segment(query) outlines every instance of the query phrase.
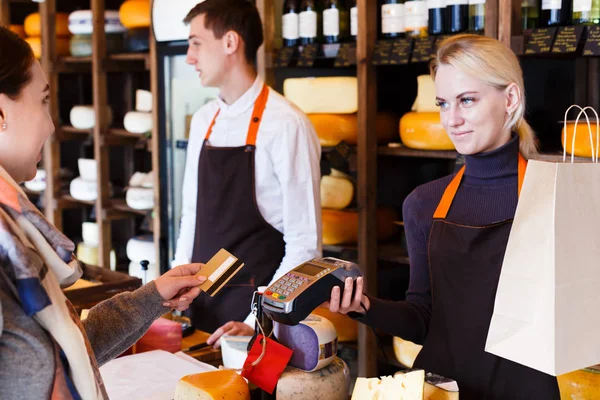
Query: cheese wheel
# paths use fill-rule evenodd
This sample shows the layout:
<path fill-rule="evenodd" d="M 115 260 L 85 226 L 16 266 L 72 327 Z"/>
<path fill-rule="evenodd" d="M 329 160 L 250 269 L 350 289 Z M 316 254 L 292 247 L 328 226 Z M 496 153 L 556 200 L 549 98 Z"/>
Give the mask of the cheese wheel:
<path fill-rule="evenodd" d="M 127 243 L 126 248 L 126 252 L 128 259 L 134 262 L 140 262 L 144 260 L 148 261 L 152 264 L 156 263 L 156 253 L 153 239 L 153 235 L 142 235 L 131 238 Z"/>
<path fill-rule="evenodd" d="M 93 181 L 85 180 L 79 177 L 74 179 L 70 183 L 70 193 L 72 197 L 78 200 L 85 201 L 95 201 L 97 198 L 97 182 Z"/>
<path fill-rule="evenodd" d="M 144 271 L 140 262 L 131 261 L 128 267 L 128 274 L 131 276 L 136 277 L 142 280 L 144 284 L 154 280 L 158 278 L 161 274 L 160 273 L 158 264 L 148 264 L 147 271 Z"/>
<path fill-rule="evenodd" d="M 34 179 L 30 180 L 31 181 L 24 182 L 24 186 L 28 189 L 32 191 L 40 192 L 46 189 L 46 171 L 43 169 L 37 169 L 36 175 L 35 175 Z"/>
<path fill-rule="evenodd" d="M 76 161 L 78 162 L 78 167 L 79 173 L 81 178 L 88 181 L 97 181 L 97 163 L 95 159 L 90 159 L 80 158 Z"/>
<path fill-rule="evenodd" d="M 427 112 L 439 112 L 439 108 L 436 103 L 436 93 L 434 81 L 431 75 L 421 75 L 417 77 L 417 86 L 418 84 L 417 96 L 413 105 L 412 110 L 420 113 Z"/>
<path fill-rule="evenodd" d="M 97 246 L 90 246 L 82 242 L 77 245 L 76 254 L 77 259 L 82 262 L 86 264 L 97 266 L 99 265 L 98 248 Z M 113 249 L 110 253 L 110 268 L 115 271 L 116 268 L 116 255 Z"/>
<path fill-rule="evenodd" d="M 354 320 L 346 315 L 329 311 L 329 309 L 324 307 L 318 307 L 311 313 L 313 314 L 322 316 L 328 319 L 335 327 L 337 334 L 339 343 L 348 342 L 353 342 L 357 340 L 358 336 L 358 323 Z"/>
<path fill-rule="evenodd" d="M 356 145 L 358 140 L 358 123 L 357 114 L 307 114 L 315 129 L 320 141 L 321 146 L 330 147 L 336 146 L 343 141 L 352 145 Z M 395 140 L 397 136 L 396 132 L 398 124 L 398 119 L 393 113 L 382 112 L 377 114 L 375 125 L 375 129 L 378 143 L 383 144 Z"/>
<path fill-rule="evenodd" d="M 30 46 L 34 54 L 35 58 L 40 59 L 42 56 L 42 45 L 40 37 L 29 37 L 24 39 Z M 69 55 L 69 39 L 64 37 L 56 39 L 56 52 L 58 56 L 65 56 Z"/>
<path fill-rule="evenodd" d="M 150 210 L 154 208 L 154 189 L 148 188 L 132 187 L 127 190 L 126 195 L 126 201 L 127 205 L 133 209 L 138 210 Z"/>
<path fill-rule="evenodd" d="M 325 367 L 315 372 L 305 372 L 290 366 L 286 367 L 278 382 L 276 390 L 276 400 L 348 400 L 348 395 L 350 383 L 350 370 L 343 360 L 336 356 L 333 361 Z"/>
<path fill-rule="evenodd" d="M 298 324 L 293 326 L 276 323 L 274 325 L 274 332 L 279 343 L 294 351 L 288 365 L 307 372 L 319 370 L 332 362 L 337 353 L 338 344 L 337 333 L 334 325 L 328 320 L 321 316 L 311 314 L 304 320 Z"/>
<path fill-rule="evenodd" d="M 417 113 L 411 112 L 404 115 L 400 121 L 400 137 L 403 144 L 409 148 L 424 150 L 454 150 L 455 148 L 446 131 L 441 124 L 440 119 L 439 112 L 435 113 Z"/>
<path fill-rule="evenodd" d="M 32 13 L 27 16 L 24 21 L 24 31 L 28 37 L 41 37 L 41 18 L 40 13 Z M 68 27 L 68 15 L 65 13 L 56 13 L 56 37 L 69 37 L 70 35 Z"/>
<path fill-rule="evenodd" d="M 422 346 L 414 343 L 410 341 L 405 340 L 399 337 L 393 337 L 393 346 L 395 355 L 399 363 L 403 365 L 408 368 L 412 368 L 412 367 L 417 356 L 422 348 Z"/>
<path fill-rule="evenodd" d="M 322 212 L 323 245 L 356 244 L 358 239 L 358 212 L 345 210 L 344 211 L 327 209 L 323 209 Z M 393 222 L 397 219 L 397 213 L 391 209 L 385 208 L 381 208 L 377 210 L 377 234 L 378 240 L 384 240 L 389 238 L 395 233 L 396 227 Z"/>
<path fill-rule="evenodd" d="M 379 378 L 358 378 L 356 382 L 352 396 L 352 400 L 366 400 L 370 399 L 387 400 L 399 399 L 406 400 L 423 400 L 423 393 L 425 378 L 424 370 L 414 370 L 405 372 L 398 372 L 393 376 L 386 376 Z"/>
<path fill-rule="evenodd" d="M 596 399 L 600 398 L 600 371 L 594 367 L 574 371 L 557 377 L 560 391 L 561 399 Z"/>
<path fill-rule="evenodd" d="M 24 39 L 26 38 L 26 34 L 23 25 L 11 24 L 9 27 L 9 28 L 12 32 L 16 34 L 20 37 Z"/>
<path fill-rule="evenodd" d="M 320 113 L 349 114 L 356 113 L 358 109 L 358 89 L 356 77 L 323 77 L 319 78 L 291 78 L 284 81 L 283 88 L 284 96 L 306 113 Z"/>
<path fill-rule="evenodd" d="M 250 391 L 245 379 L 232 370 L 220 370 L 184 376 L 179 381 L 176 386 L 174 400 L 250 400 Z"/>
<path fill-rule="evenodd" d="M 94 222 L 82 222 L 82 235 L 83 241 L 86 245 L 94 247 L 98 246 L 99 240 L 99 230 L 98 225 Z"/>
<path fill-rule="evenodd" d="M 129 29 L 147 27 L 149 27 L 151 19 L 150 4 L 150 0 L 126 0 L 121 6 L 119 10 L 119 15 L 121 23 L 123 26 Z"/>
<path fill-rule="evenodd" d="M 153 97 L 151 92 L 146 90 L 136 90 L 136 111 L 149 113 L 152 112 L 153 106 Z"/>
<path fill-rule="evenodd" d="M 354 195 L 354 184 L 348 179 L 343 177 L 327 176 L 322 176 L 320 186 L 321 206 L 324 208 L 336 209 L 340 210 L 345 208 L 352 203 Z"/>
<path fill-rule="evenodd" d="M 125 115 L 123 123 L 126 130 L 131 133 L 140 134 L 144 134 L 151 131 L 153 127 L 153 117 L 152 113 L 141 112 L 135 111 L 130 111 Z"/>
<path fill-rule="evenodd" d="M 79 10 L 71 13 L 68 17 L 68 30 L 75 35 L 91 35 L 93 31 L 92 14 L 92 10 Z M 118 11 L 112 10 L 105 10 L 105 33 L 123 33 L 127 30 L 120 22 Z"/>
<path fill-rule="evenodd" d="M 87 105 L 79 105 L 72 108 L 70 112 L 70 120 L 71 124 L 74 128 L 86 130 L 89 129 L 94 129 L 96 121 L 95 112 L 93 106 Z M 113 115 L 112 110 L 108 105 L 106 109 L 108 124 L 112 124 Z"/>
<path fill-rule="evenodd" d="M 583 116 L 579 121 L 577 128 L 577 133 L 575 139 L 575 147 L 572 142 L 575 128 L 575 121 L 567 121 L 566 130 L 563 127 L 562 136 L 563 150 L 566 143 L 566 151 L 568 154 L 572 154 L 579 157 L 592 157 L 592 149 L 590 139 L 590 130 L 588 129 L 587 122 Z M 592 140 L 594 144 L 594 154 L 596 151 L 596 140 L 597 128 L 596 121 L 590 120 L 590 126 L 592 134 Z M 566 139 L 565 136 L 565 131 L 566 133 Z"/>

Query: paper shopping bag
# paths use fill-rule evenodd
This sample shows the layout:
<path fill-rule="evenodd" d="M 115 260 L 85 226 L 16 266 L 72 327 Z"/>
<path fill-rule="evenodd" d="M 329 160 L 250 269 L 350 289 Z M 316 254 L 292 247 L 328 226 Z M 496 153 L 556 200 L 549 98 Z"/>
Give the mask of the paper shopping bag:
<path fill-rule="evenodd" d="M 555 376 L 600 363 L 600 271 L 600 168 L 596 157 L 588 163 L 573 163 L 529 161 L 524 180 L 503 263 L 485 351 Z M 581 124 L 579 134 L 587 134 L 588 130 Z"/>

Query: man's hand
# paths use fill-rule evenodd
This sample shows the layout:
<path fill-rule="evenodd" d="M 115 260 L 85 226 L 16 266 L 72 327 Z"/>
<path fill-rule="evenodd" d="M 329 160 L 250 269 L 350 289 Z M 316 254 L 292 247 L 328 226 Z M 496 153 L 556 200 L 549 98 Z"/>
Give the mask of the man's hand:
<path fill-rule="evenodd" d="M 236 336 L 252 336 L 254 333 L 254 329 L 248 325 L 242 322 L 231 321 L 218 328 L 207 340 L 207 344 L 212 345 L 216 348 L 219 348 L 221 344 L 220 342 L 220 338 L 225 335 Z"/>
<path fill-rule="evenodd" d="M 197 263 L 195 264 L 185 264 L 172 269 L 155 280 L 156 287 L 159 293 L 164 300 L 163 306 L 182 311 L 186 310 L 194 299 L 200 294 L 200 290 L 198 286 L 206 281 L 206 276 L 194 276 L 205 264 Z"/>

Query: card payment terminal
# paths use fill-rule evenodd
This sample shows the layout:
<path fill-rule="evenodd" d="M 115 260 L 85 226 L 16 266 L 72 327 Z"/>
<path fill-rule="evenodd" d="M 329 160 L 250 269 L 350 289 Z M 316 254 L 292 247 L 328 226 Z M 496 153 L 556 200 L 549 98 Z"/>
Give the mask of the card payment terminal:
<path fill-rule="evenodd" d="M 316 258 L 302 264 L 292 270 L 272 284 L 264 293 L 262 297 L 263 312 L 274 321 L 288 325 L 296 325 L 303 320 L 316 308 L 324 302 L 330 299 L 331 290 L 335 286 L 340 286 L 343 291 L 345 279 L 349 277 L 354 279 L 363 276 L 357 264 L 331 257 Z"/>

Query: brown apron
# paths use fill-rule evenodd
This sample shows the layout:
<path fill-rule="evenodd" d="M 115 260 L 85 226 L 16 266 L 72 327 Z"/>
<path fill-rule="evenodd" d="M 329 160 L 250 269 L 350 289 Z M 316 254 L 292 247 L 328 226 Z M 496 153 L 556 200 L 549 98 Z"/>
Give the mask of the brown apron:
<path fill-rule="evenodd" d="M 195 300 L 191 307 L 191 314 L 194 327 L 207 332 L 212 332 L 229 321 L 243 321 L 250 312 L 252 296 L 256 288 L 268 284 L 285 255 L 285 244 L 282 233 L 265 221 L 257 206 L 255 191 L 255 146 L 257 134 L 269 94 L 269 88 L 265 85 L 254 106 L 245 146 L 237 147 L 213 147 L 207 144 L 220 109 L 216 114 L 209 126 L 201 152 L 198 169 L 198 192 L 195 235 L 192 262 L 206 262 L 223 247 L 246 265 L 213 298 L 203 293 Z"/>
<path fill-rule="evenodd" d="M 495 297 L 503 260 L 512 224 L 512 219 L 486 226 L 467 226 L 446 221 L 446 217 L 461 181 L 465 168 L 463 167 L 448 186 L 435 213 L 429 240 L 429 263 L 432 301 L 432 312 L 428 333 L 422 349 L 415 362 L 415 366 L 456 380 L 459 386 L 460 400 L 560 400 L 557 378 L 488 353 L 484 350 L 495 301 Z M 519 194 L 521 188 L 527 162 L 519 154 Z"/>

